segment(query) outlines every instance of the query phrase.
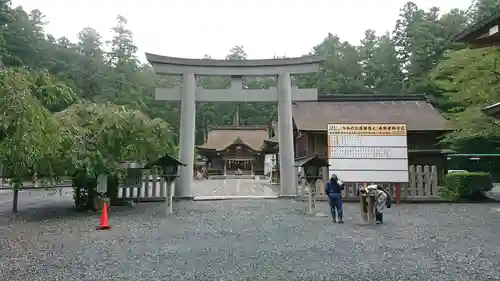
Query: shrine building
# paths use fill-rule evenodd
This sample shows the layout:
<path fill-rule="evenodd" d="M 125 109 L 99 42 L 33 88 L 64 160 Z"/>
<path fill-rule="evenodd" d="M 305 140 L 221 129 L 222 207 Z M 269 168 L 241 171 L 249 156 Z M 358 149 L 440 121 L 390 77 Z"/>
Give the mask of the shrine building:
<path fill-rule="evenodd" d="M 385 95 L 373 94 L 361 95 L 349 94 L 343 95 L 319 96 L 317 101 L 303 101 L 294 103 L 292 110 L 295 134 L 295 158 L 317 155 L 327 160 L 328 156 L 327 131 L 328 124 L 398 124 L 403 123 L 407 125 L 408 165 L 421 166 L 429 165 L 437 167 L 440 180 L 445 176 L 446 154 L 453 152 L 440 146 L 439 139 L 443 134 L 449 131 L 448 122 L 432 104 L 426 95 Z"/>
<path fill-rule="evenodd" d="M 264 166 L 265 152 L 274 149 L 264 145 L 265 141 L 269 139 L 269 130 L 268 126 L 248 125 L 239 125 L 239 109 L 236 104 L 233 119 L 233 125 L 219 126 L 210 126 L 206 141 L 203 145 L 196 147 L 199 155 L 203 156 L 206 160 L 207 171 L 209 175 L 220 175 L 229 176 L 236 175 L 245 176 L 264 175 Z"/>

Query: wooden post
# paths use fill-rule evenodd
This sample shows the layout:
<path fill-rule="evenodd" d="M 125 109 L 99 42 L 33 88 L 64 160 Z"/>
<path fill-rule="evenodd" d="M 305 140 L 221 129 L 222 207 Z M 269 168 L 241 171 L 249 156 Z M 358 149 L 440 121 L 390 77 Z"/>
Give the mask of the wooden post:
<path fill-rule="evenodd" d="M 16 213 L 17 212 L 18 212 L 19 189 L 16 183 L 14 190 L 13 191 L 13 201 L 12 212 Z"/>
<path fill-rule="evenodd" d="M 396 204 L 400 204 L 401 191 L 401 187 L 400 183 L 396 183 L 395 186 L 395 194 Z"/>
<path fill-rule="evenodd" d="M 373 196 L 369 195 L 367 197 L 367 201 L 368 209 L 367 207 L 368 212 L 367 217 L 368 215 L 368 220 L 371 224 L 373 222 L 374 214 L 374 209 L 375 207 L 373 203 Z"/>
<path fill-rule="evenodd" d="M 303 199 L 305 194 L 306 185 L 306 181 L 304 169 L 302 166 L 300 169 L 300 194 L 298 194 L 300 198 L 301 203 Z"/>
<path fill-rule="evenodd" d="M 167 197 L 166 188 L 166 182 L 164 177 L 163 174 L 160 178 L 160 198 L 165 198 Z"/>
<path fill-rule="evenodd" d="M 311 184 L 309 184 L 308 197 L 308 213 L 312 213 L 313 211 L 312 194 L 312 188 Z"/>
<path fill-rule="evenodd" d="M 312 184 L 312 197 L 311 195 L 312 199 L 312 205 L 313 211 L 315 214 L 316 206 L 316 188 L 317 190 L 316 182 L 313 186 Z"/>
<path fill-rule="evenodd" d="M 362 219 L 366 221 L 368 219 L 364 211 L 364 196 L 360 194 L 359 198 L 360 202 L 360 210 Z"/>
<path fill-rule="evenodd" d="M 173 213 L 173 206 L 172 202 L 173 198 L 172 187 L 173 182 L 172 180 L 168 180 L 166 184 L 167 184 L 166 204 L 166 215 L 169 216 Z"/>

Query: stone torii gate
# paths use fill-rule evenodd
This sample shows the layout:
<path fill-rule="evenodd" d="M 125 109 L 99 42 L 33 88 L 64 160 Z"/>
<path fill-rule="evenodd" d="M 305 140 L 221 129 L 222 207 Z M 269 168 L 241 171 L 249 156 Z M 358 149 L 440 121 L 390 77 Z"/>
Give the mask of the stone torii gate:
<path fill-rule="evenodd" d="M 192 188 L 195 141 L 195 130 L 196 102 L 278 102 L 279 149 L 281 181 L 280 197 L 296 197 L 296 176 L 294 164 L 294 147 L 292 115 L 292 101 L 310 101 L 317 100 L 317 89 L 301 89 L 291 86 L 291 75 L 298 74 L 314 73 L 318 71 L 319 65 L 324 59 L 318 56 L 310 56 L 286 59 L 244 60 L 223 60 L 189 59 L 170 57 L 146 53 L 146 57 L 157 75 L 182 75 L 182 87 L 155 89 L 155 99 L 167 101 L 181 101 L 180 150 L 180 161 L 187 164 L 185 167 L 180 167 L 178 180 L 175 190 L 175 196 L 179 199 L 193 199 Z M 269 89 L 243 89 L 242 76 L 270 76 L 277 77 L 277 86 Z M 231 87 L 227 89 L 205 89 L 201 86 L 197 86 L 195 76 L 231 76 Z"/>

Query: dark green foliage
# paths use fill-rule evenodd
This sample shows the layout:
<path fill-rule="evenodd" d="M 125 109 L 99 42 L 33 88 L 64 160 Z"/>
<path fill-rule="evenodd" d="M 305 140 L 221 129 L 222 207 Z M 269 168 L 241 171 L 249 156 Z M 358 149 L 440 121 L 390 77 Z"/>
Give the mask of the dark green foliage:
<path fill-rule="evenodd" d="M 440 190 L 440 194 L 443 198 L 451 200 L 461 200 L 478 201 L 485 200 L 484 192 L 490 191 L 493 188 L 491 175 L 489 173 L 481 172 L 456 172 L 447 174 L 445 178 L 445 186 Z"/>
<path fill-rule="evenodd" d="M 73 196 L 75 201 L 75 209 L 79 211 L 92 210 L 96 211 L 94 204 L 94 200 L 97 195 L 96 187 L 97 189 L 97 179 L 94 177 L 89 177 L 85 171 L 79 171 L 74 175 L 72 180 L 73 184 L 74 192 Z"/>

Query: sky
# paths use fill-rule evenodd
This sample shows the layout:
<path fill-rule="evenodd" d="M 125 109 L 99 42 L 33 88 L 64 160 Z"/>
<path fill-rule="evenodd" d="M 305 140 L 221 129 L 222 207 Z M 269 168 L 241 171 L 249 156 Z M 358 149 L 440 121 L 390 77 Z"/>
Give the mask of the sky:
<path fill-rule="evenodd" d="M 99 0 L 73 1 L 49 0 L 11 0 L 14 6 L 22 5 L 27 11 L 38 8 L 46 15 L 47 24 L 46 31 L 57 37 L 65 36 L 76 42 L 76 34 L 85 27 L 93 27 L 107 40 L 111 35 L 110 28 L 115 25 L 117 14 L 125 16 L 129 22 L 128 28 L 133 32 L 135 42 L 139 49 L 139 58 L 144 61 L 144 52 L 170 56 L 188 58 L 200 58 L 207 54 L 214 58 L 224 58 L 232 47 L 237 45 L 242 46 L 250 59 L 272 58 L 274 55 L 291 57 L 300 56 L 308 53 L 330 33 L 338 35 L 341 39 L 357 45 L 367 28 L 374 29 L 379 34 L 393 30 L 400 10 L 408 0 L 350 0 L 346 1 L 324 0 L 293 1 L 277 0 L 257 0 L 245 1 L 223 0 L 143 0 L 139 1 Z M 439 7 L 443 13 L 453 8 L 465 9 L 471 4 L 471 0 L 413 0 L 421 8 Z"/>

